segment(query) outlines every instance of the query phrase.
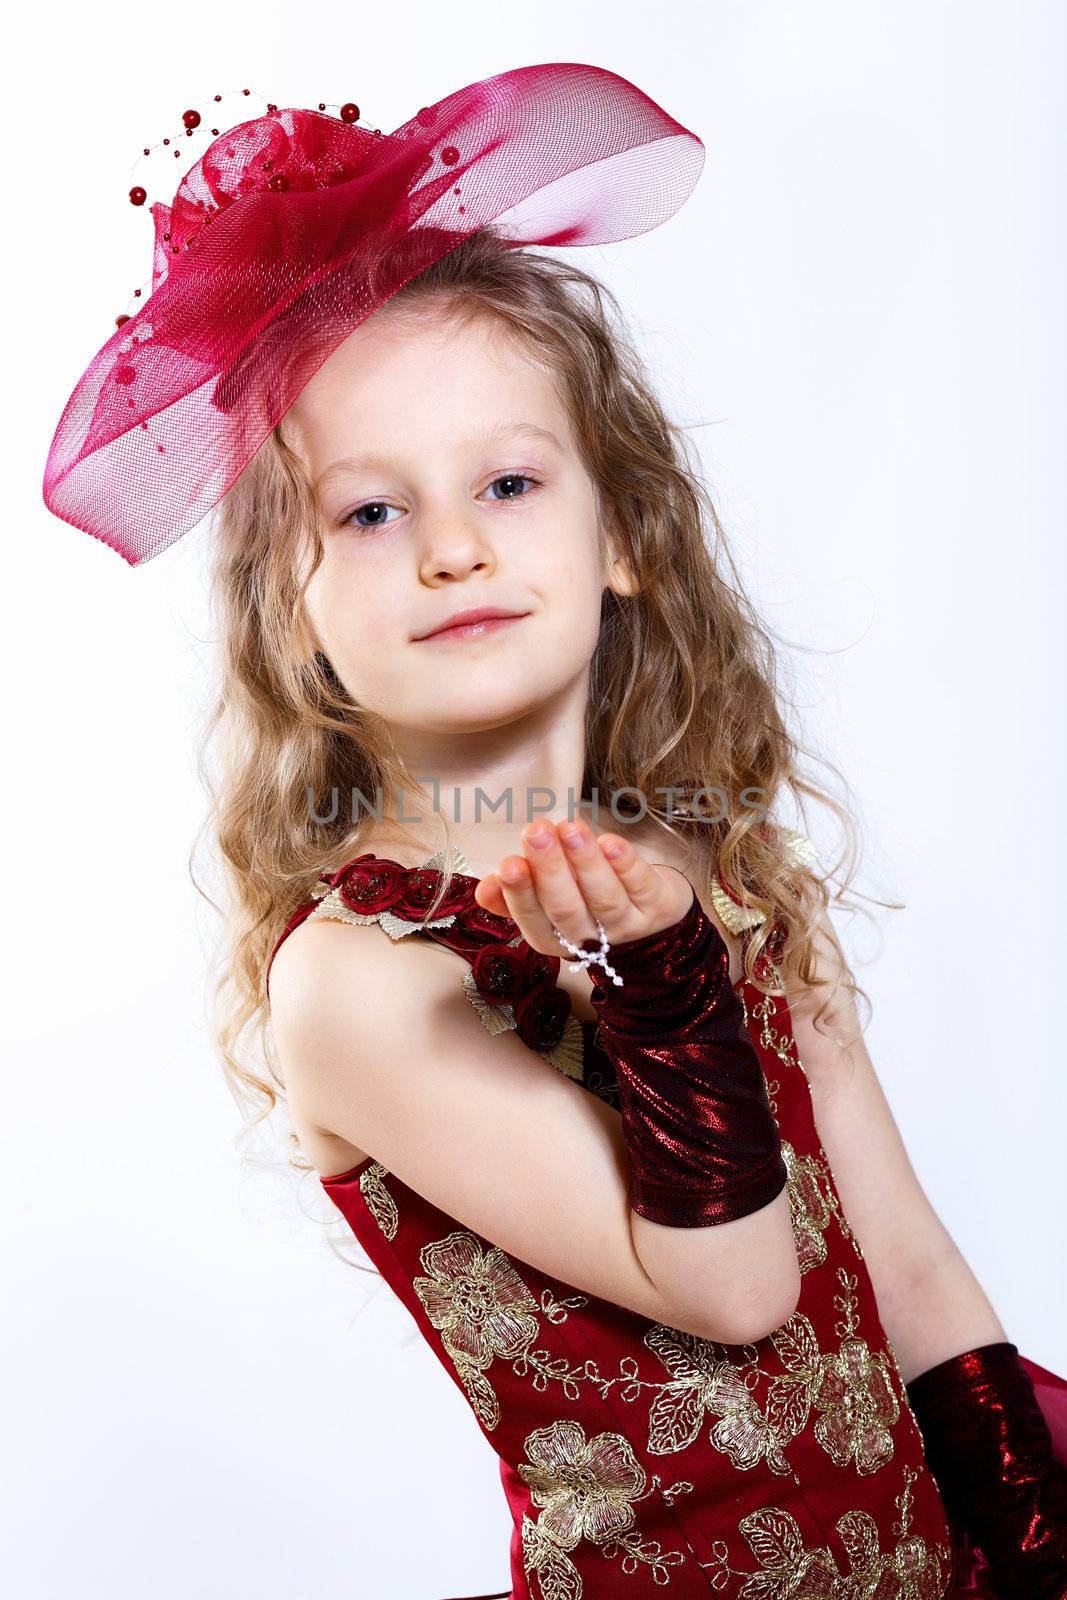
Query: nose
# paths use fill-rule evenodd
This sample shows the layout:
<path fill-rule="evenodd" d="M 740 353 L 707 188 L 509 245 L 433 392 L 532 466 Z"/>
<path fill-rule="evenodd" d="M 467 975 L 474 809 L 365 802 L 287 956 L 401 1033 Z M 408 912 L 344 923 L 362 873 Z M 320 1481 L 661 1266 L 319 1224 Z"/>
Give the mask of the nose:
<path fill-rule="evenodd" d="M 473 573 L 491 571 L 495 565 L 495 557 L 491 544 L 474 524 L 459 516 L 443 513 L 424 525 L 423 547 L 420 553 L 420 574 L 424 582 L 432 585 L 453 580 L 461 580 Z"/>

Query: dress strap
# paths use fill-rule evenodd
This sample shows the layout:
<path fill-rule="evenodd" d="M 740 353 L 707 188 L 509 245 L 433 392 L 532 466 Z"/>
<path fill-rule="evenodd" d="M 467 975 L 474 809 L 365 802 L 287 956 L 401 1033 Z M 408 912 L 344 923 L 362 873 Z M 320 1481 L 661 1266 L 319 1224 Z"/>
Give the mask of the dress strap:
<path fill-rule="evenodd" d="M 749 938 L 754 929 L 763 925 L 767 915 L 755 907 L 744 905 L 738 895 L 724 880 L 720 868 L 712 882 L 711 893 L 713 906 L 727 930 L 739 938 L 743 952 L 747 950 Z M 756 971 L 778 988 L 782 984 L 777 965 L 781 952 L 781 941 L 785 931 L 784 924 L 779 920 L 772 930 L 772 934 L 757 963 Z M 787 852 L 796 862 L 808 866 L 817 866 L 818 856 L 812 841 L 806 836 L 790 830 L 782 831 Z"/>
<path fill-rule="evenodd" d="M 742 935 L 765 922 L 765 914 L 755 907 L 745 906 L 734 890 L 725 883 L 720 868 L 712 885 L 712 895 L 714 906 L 724 925 L 733 934 Z M 805 836 L 789 830 L 782 830 L 787 852 L 796 862 L 806 865 L 817 864 L 817 854 L 811 840 Z"/>
<path fill-rule="evenodd" d="M 332 919 L 362 926 L 377 924 L 395 942 L 418 932 L 460 955 L 467 965 L 463 988 L 487 1030 L 494 1034 L 514 1028 L 525 1043 L 565 1074 L 582 1081 L 585 1058 L 583 1024 L 573 1016 L 571 995 L 556 982 L 562 959 L 534 951 L 521 936 L 513 919 L 488 912 L 473 899 L 478 879 L 469 873 L 465 855 L 452 845 L 453 882 L 431 920 L 425 915 L 437 894 L 447 857 L 441 849 L 418 867 L 409 867 L 367 851 L 333 872 L 322 872 L 309 900 L 291 915 L 268 958 L 266 978 L 268 1004 L 270 968 L 283 940 L 307 919 Z M 764 922 L 765 913 L 745 905 L 724 881 L 720 870 L 711 884 L 712 903 L 724 926 L 745 943 L 751 930 Z M 816 859 L 811 841 L 801 834 L 786 833 L 787 847 L 797 860 L 810 863 Z"/>
<path fill-rule="evenodd" d="M 431 920 L 425 916 L 438 892 L 446 858 L 442 850 L 417 867 L 405 867 L 390 859 L 366 852 L 333 873 L 322 873 L 311 900 L 292 915 L 270 956 L 271 963 L 284 938 L 305 920 L 330 919 L 362 926 L 376 924 L 394 941 L 420 933 L 461 956 L 467 965 L 462 979 L 465 994 L 491 1035 L 514 1029 L 523 1041 L 565 1075 L 581 1082 L 584 1074 L 586 1025 L 574 1016 L 571 995 L 556 982 L 562 960 L 534 950 L 524 941 L 513 919 L 488 912 L 473 899 L 478 879 L 465 870 L 468 865 L 461 852 L 453 845 L 453 881 Z"/>
<path fill-rule="evenodd" d="M 285 939 L 316 909 L 317 901 L 312 899 L 301 906 L 287 922 L 281 934 L 275 943 L 268 958 L 265 977 L 267 997 L 269 1002 L 269 984 L 270 972 L 274 958 Z"/>
<path fill-rule="evenodd" d="M 409 879 L 412 874 L 444 867 L 445 853 L 439 851 L 419 868 L 403 868 L 396 863 L 367 851 L 333 872 L 321 872 L 309 899 L 299 907 L 288 920 L 267 959 L 266 986 L 269 1001 L 269 977 L 274 958 L 285 939 L 310 916 L 325 917 L 361 925 L 378 922 L 394 940 L 417 931 L 418 923 L 410 893 L 404 897 L 408 916 L 392 914 L 384 904 L 375 909 L 375 891 L 373 885 L 368 893 L 365 881 L 361 903 L 366 905 L 366 911 L 356 910 L 352 903 L 352 894 L 344 892 L 344 887 L 353 877 L 352 870 L 364 863 L 374 863 L 381 869 L 391 869 L 393 883 L 400 874 Z M 468 863 L 462 853 L 454 846 L 452 864 L 455 872 L 465 874 Z M 371 884 L 380 886 L 382 874 L 379 869 Z M 429 905 L 433 891 L 423 899 L 423 905 Z M 452 917 L 439 919 L 447 924 Z"/>
<path fill-rule="evenodd" d="M 437 875 L 445 865 L 446 855 L 441 849 L 417 868 L 407 868 L 367 851 L 333 873 L 322 872 L 311 899 L 294 911 L 268 957 L 266 980 L 268 997 L 270 968 L 278 949 L 291 932 L 310 916 L 327 917 L 360 925 L 376 923 L 394 940 L 422 930 L 422 916 L 437 890 Z M 425 925 L 425 931 L 472 963 L 489 936 L 505 945 L 529 947 L 518 937 L 515 922 L 484 911 L 472 898 L 478 880 L 470 875 L 464 853 L 452 846 L 453 892 L 438 910 L 437 917 Z M 765 914 L 753 907 L 746 907 L 718 872 L 710 885 L 714 908 L 727 930 L 745 941 L 750 930 L 765 921 Z M 796 860 L 809 865 L 818 861 L 812 841 L 800 833 L 786 832 L 787 847 Z M 372 862 L 375 869 L 359 876 L 359 899 L 352 893 L 353 869 Z M 559 959 L 542 957 L 542 961 L 554 960 L 558 973 Z"/>

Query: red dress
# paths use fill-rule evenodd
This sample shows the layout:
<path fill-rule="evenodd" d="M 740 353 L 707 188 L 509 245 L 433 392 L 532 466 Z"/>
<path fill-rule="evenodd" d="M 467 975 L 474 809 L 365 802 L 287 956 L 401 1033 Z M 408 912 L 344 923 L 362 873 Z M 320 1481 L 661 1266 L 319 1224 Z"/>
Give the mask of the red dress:
<path fill-rule="evenodd" d="M 371 1156 L 321 1184 L 465 1397 L 496 1454 L 513 1522 L 509 1600 L 690 1600 L 941 1600 L 966 1595 L 997 1599 L 982 1559 L 948 1523 L 860 1247 L 844 1213 L 817 1127 L 784 996 L 764 996 L 743 976 L 737 986 L 780 1130 L 802 1286 L 796 1311 L 782 1326 L 752 1345 L 726 1346 L 659 1323 L 561 1281 L 506 1252 L 432 1205 Z M 429 937 L 462 955 L 464 989 L 491 1032 L 515 1027 L 529 1047 L 618 1109 L 614 1070 L 592 1023 L 579 1022 L 556 979 L 560 961 L 531 952 L 509 919 L 493 917 L 472 900 L 476 879 L 461 872 L 431 928 L 414 928 L 433 898 L 441 856 L 415 869 L 367 853 L 323 880 L 320 896 L 295 913 L 277 944 L 309 915 L 378 926 L 392 937 Z M 1043 1406 L 1055 1395 L 1057 1430 L 1067 1425 L 1067 1384 L 1029 1362 Z M 718 884 L 714 904 L 727 926 L 744 938 L 753 921 Z"/>

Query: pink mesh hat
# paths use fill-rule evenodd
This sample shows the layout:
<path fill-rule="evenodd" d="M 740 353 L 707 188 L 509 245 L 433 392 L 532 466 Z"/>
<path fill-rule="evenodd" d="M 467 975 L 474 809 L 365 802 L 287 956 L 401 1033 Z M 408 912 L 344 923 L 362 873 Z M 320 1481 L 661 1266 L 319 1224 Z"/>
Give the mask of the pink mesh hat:
<path fill-rule="evenodd" d="M 134 566 L 155 556 L 201 520 L 223 497 L 318 368 L 351 332 L 405 284 L 478 229 L 492 222 L 514 245 L 573 246 L 615 242 L 647 232 L 675 214 L 694 189 L 705 161 L 702 141 L 625 78 L 588 64 L 548 63 L 511 70 L 465 87 L 417 113 L 390 135 L 358 125 L 358 107 L 342 106 L 340 118 L 305 109 L 268 107 L 268 114 L 221 132 L 183 176 L 171 204 L 152 204 L 155 238 L 151 292 L 134 316 L 123 319 L 81 376 L 64 409 L 49 451 L 43 482 L 44 502 L 56 516 L 102 540 Z"/>

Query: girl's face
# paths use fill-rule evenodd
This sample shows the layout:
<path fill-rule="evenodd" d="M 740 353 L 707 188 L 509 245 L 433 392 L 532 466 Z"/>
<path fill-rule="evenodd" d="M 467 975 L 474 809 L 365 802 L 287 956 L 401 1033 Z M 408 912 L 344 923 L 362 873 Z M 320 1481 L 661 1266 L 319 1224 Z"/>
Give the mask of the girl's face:
<path fill-rule="evenodd" d="M 598 638 L 603 587 L 630 593 L 625 569 L 609 546 L 606 566 L 598 558 L 595 489 L 578 455 L 565 406 L 548 374 L 525 355 L 502 323 L 484 318 L 466 326 L 428 309 L 398 314 L 387 306 L 356 330 L 315 374 L 287 415 L 284 434 L 306 463 L 319 501 L 325 555 L 306 592 L 311 622 L 334 670 L 356 703 L 379 714 L 398 732 L 446 734 L 498 727 L 554 703 L 584 706 L 588 666 Z M 424 638 L 457 613 L 487 606 L 518 614 L 517 619 L 472 633 Z"/>

